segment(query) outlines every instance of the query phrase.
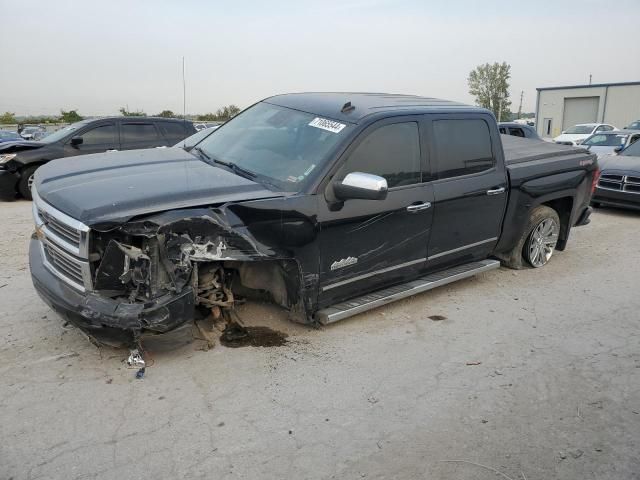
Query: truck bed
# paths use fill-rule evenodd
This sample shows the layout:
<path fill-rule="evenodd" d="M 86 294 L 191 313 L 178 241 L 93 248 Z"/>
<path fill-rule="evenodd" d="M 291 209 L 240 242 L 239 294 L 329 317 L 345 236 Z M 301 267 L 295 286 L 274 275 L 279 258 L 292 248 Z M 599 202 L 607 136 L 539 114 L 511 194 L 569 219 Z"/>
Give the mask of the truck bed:
<path fill-rule="evenodd" d="M 509 135 L 501 135 L 506 164 L 510 165 L 543 159 L 548 159 L 554 157 L 564 157 L 582 153 L 583 154 L 590 155 L 588 150 L 583 148 L 557 144 L 549 142 L 522 138 Z"/>
<path fill-rule="evenodd" d="M 596 155 L 583 148 L 561 145 L 543 141 L 527 139 L 506 135 L 501 135 L 506 165 L 512 187 L 518 187 L 521 182 L 548 175 L 552 172 L 556 174 L 571 171 L 581 170 L 588 171 L 594 169 L 596 164 Z"/>

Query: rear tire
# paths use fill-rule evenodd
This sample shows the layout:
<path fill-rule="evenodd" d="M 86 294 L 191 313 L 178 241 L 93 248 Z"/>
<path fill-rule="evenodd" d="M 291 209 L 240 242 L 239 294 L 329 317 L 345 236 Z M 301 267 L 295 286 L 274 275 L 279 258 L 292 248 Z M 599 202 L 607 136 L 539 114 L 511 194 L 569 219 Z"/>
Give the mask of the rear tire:
<path fill-rule="evenodd" d="M 520 238 L 512 250 L 506 255 L 501 258 L 502 264 L 508 268 L 517 269 L 521 269 L 530 266 L 534 268 L 538 268 L 546 265 L 554 252 L 561 226 L 558 213 L 553 209 L 547 206 L 541 205 L 532 210 L 528 221 L 524 228 Z"/>
<path fill-rule="evenodd" d="M 21 176 L 20 180 L 18 184 L 18 191 L 22 196 L 24 198 L 28 200 L 32 200 L 31 190 L 31 186 L 33 182 L 33 177 L 39 165 L 34 166 L 30 166 L 25 168 L 21 171 Z"/>
<path fill-rule="evenodd" d="M 545 211 L 536 212 L 538 216 L 534 220 L 535 226 L 531 231 L 525 242 L 522 254 L 528 264 L 535 268 L 539 268 L 547 264 L 553 255 L 559 237 L 560 225 L 559 215 L 552 209 L 548 207 L 544 207 Z"/>

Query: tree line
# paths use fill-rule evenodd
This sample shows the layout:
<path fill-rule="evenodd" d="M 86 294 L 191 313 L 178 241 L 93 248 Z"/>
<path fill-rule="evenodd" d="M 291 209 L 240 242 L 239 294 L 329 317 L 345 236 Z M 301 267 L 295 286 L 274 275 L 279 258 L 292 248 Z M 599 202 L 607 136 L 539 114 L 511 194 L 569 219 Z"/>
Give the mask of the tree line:
<path fill-rule="evenodd" d="M 469 93 L 475 98 L 476 104 L 492 111 L 498 121 L 509 121 L 514 118 L 532 118 L 534 114 L 521 112 L 521 105 L 516 115 L 511 110 L 511 103 L 509 91 L 511 74 L 511 66 L 505 62 L 500 63 L 496 62 L 492 64 L 487 63 L 478 66 L 469 73 L 468 79 Z M 72 109 L 68 111 L 62 110 L 59 116 L 40 116 L 21 118 L 21 123 L 53 123 L 57 122 L 72 123 L 82 120 L 83 116 L 78 113 L 77 109 Z M 241 110 L 236 105 L 232 104 L 221 108 L 215 112 L 186 116 L 190 119 L 200 121 L 226 121 L 238 114 Z M 0 114 L 0 124 L 13 124 L 18 123 L 15 113 L 7 112 Z M 148 116 L 144 111 L 131 111 L 122 106 L 119 110 L 123 116 Z M 164 110 L 154 116 L 169 118 L 184 118 L 170 110 Z"/>
<path fill-rule="evenodd" d="M 5 112 L 0 115 L 0 124 L 15 124 L 19 123 L 32 124 L 61 123 L 74 123 L 85 119 L 76 109 L 72 109 L 68 111 L 61 110 L 60 115 L 54 116 L 37 116 L 17 117 L 14 112 Z M 188 119 L 200 121 L 219 121 L 224 122 L 236 115 L 242 110 L 237 106 L 232 104 L 222 107 L 215 112 L 193 115 L 187 115 Z M 118 110 L 122 116 L 132 117 L 141 116 L 147 116 L 146 112 L 139 110 L 128 110 L 128 108 L 122 107 Z M 167 109 L 163 110 L 159 113 L 151 116 L 170 118 L 183 118 L 184 116 Z"/>

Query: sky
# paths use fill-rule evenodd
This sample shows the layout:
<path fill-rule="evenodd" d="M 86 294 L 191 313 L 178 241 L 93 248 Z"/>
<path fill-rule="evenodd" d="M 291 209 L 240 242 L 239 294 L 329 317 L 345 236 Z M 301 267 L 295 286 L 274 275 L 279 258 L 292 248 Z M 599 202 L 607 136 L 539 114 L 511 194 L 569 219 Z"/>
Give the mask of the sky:
<path fill-rule="evenodd" d="M 20 115 L 59 114 L 60 110 L 78 109 L 81 115 L 111 115 L 124 106 L 152 114 L 168 109 L 180 114 L 183 109 L 182 61 L 185 57 L 187 113 L 208 113 L 230 103 L 243 108 L 274 94 L 305 91 L 367 91 L 415 94 L 471 103 L 475 100 L 468 94 L 467 76 L 479 64 L 505 61 L 511 65 L 512 110 L 517 111 L 520 94 L 524 90 L 523 111 L 535 111 L 536 87 L 587 84 L 591 73 L 593 83 L 640 81 L 640 43 L 637 36 L 640 0 L 619 0 L 611 7 L 601 0 L 562 1 L 530 0 L 526 2 L 482 0 L 412 1 L 395 0 L 289 1 L 110 0 L 106 1 L 24 0 L 0 0 L 1 30 L 0 112 L 10 111 Z"/>

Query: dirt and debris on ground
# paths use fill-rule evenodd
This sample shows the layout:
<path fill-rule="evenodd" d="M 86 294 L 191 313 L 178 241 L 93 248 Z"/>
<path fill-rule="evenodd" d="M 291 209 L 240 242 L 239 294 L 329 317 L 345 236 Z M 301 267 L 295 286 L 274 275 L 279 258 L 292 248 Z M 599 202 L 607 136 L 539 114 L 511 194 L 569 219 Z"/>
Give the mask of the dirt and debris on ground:
<path fill-rule="evenodd" d="M 228 348 L 219 343 L 220 329 L 210 328 L 214 348 L 201 349 L 208 341 L 192 328 L 182 330 L 172 339 L 144 337 L 146 369 L 141 381 L 124 362 L 130 351 L 94 346 L 73 327 L 65 324 L 38 298 L 31 285 L 27 262 L 28 239 L 32 231 L 29 202 L 20 201 L 1 204 L 0 287 L 0 479 L 243 478 L 368 479 L 543 479 L 640 479 L 640 353 L 639 346 L 640 214 L 606 209 L 595 211 L 591 225 L 574 230 L 568 249 L 541 270 L 497 270 L 414 297 L 321 329 L 311 329 L 288 322 L 277 307 L 248 304 L 238 310 L 244 326 L 266 328 L 286 335 L 286 343 L 277 347 Z M 437 315 L 447 320 L 424 320 Z"/>

